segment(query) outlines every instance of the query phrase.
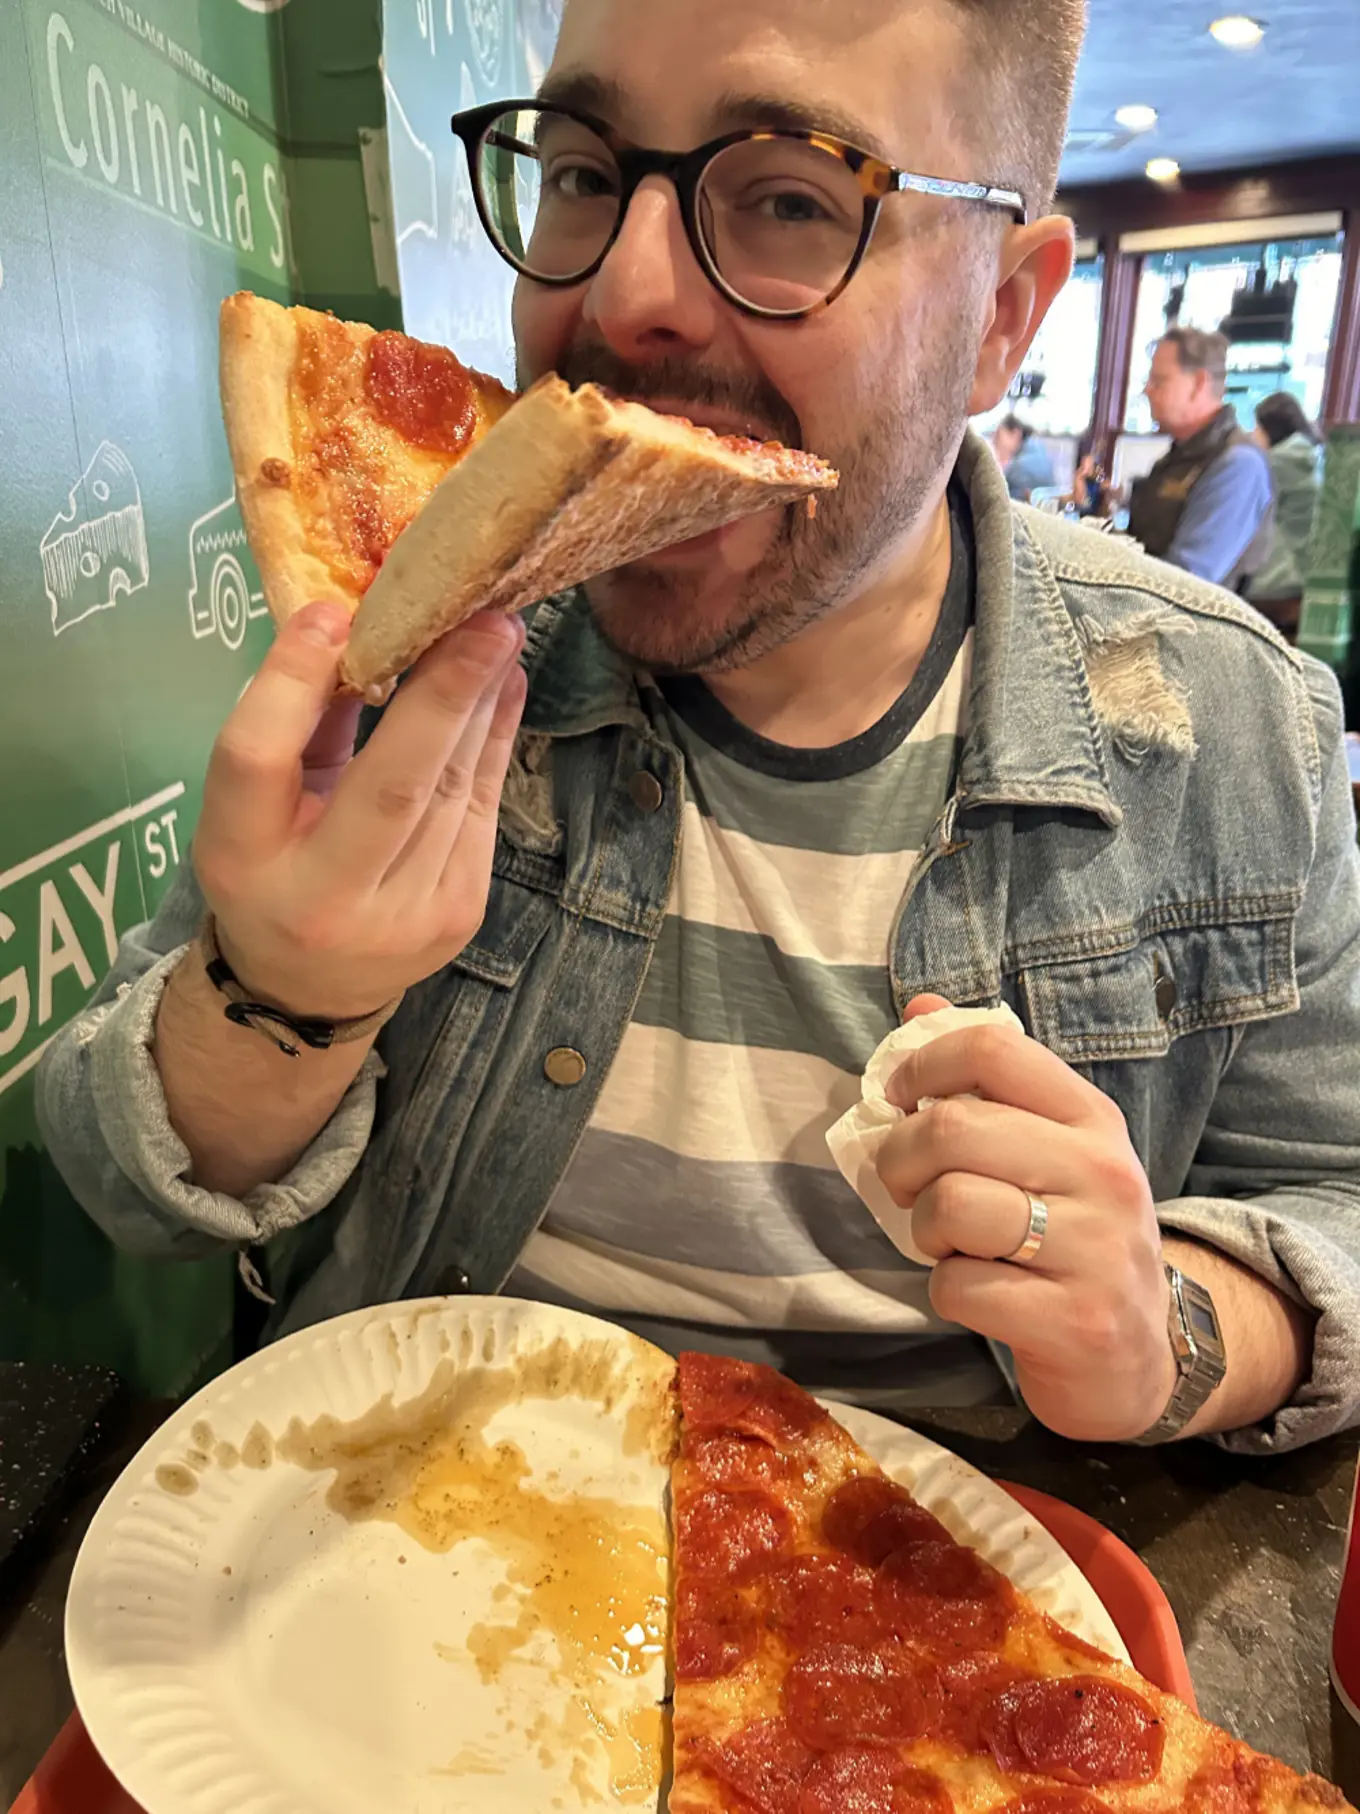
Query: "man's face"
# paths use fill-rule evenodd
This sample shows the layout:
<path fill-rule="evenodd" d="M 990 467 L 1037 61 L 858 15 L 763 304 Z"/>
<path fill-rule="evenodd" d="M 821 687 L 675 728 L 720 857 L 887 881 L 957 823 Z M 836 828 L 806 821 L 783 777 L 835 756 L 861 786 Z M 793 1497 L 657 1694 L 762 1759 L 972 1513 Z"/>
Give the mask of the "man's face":
<path fill-rule="evenodd" d="M 520 280 L 513 316 L 522 383 L 555 369 L 573 383 L 590 380 L 725 431 L 802 444 L 840 469 L 841 489 L 821 499 L 813 520 L 801 509 L 767 511 L 598 579 L 587 590 L 602 632 L 626 656 L 654 670 L 718 671 L 743 665 L 783 643 L 882 575 L 948 477 L 968 416 L 978 350 L 987 321 L 1003 218 L 917 195 L 892 196 L 882 206 L 874 240 L 850 287 L 828 308 L 802 321 L 768 321 L 746 316 L 716 291 L 693 257 L 672 185 L 660 177 L 646 179 L 634 198 L 618 241 L 593 280 L 563 291 Z M 570 0 L 544 98 L 583 105 L 636 145 L 684 151 L 735 127 L 762 124 L 761 100 L 797 106 L 832 131 L 907 168 L 953 177 L 981 178 L 950 101 L 967 51 L 949 9 L 928 0 L 889 6 L 872 0 L 645 0 Z"/>
<path fill-rule="evenodd" d="M 1188 371 L 1181 364 L 1179 352 L 1174 344 L 1162 342 L 1155 349 L 1145 390 L 1154 420 L 1162 431 L 1180 439 L 1196 431 L 1218 407 L 1204 371 Z"/>
<path fill-rule="evenodd" d="M 997 427 L 993 435 L 993 444 L 995 455 L 1004 468 L 1020 449 L 1023 443 L 1023 436 L 1020 430 L 1003 426 Z"/>

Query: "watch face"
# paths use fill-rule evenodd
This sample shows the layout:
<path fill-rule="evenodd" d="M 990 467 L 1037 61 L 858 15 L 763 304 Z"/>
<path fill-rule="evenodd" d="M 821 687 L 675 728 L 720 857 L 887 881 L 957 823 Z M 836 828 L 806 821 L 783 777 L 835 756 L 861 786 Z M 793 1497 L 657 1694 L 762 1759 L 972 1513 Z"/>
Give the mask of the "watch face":
<path fill-rule="evenodd" d="M 1207 1307 L 1192 1299 L 1187 1294 L 1186 1309 L 1191 1326 L 1195 1333 L 1211 1341 L 1218 1341 L 1219 1335 L 1216 1319 Z"/>

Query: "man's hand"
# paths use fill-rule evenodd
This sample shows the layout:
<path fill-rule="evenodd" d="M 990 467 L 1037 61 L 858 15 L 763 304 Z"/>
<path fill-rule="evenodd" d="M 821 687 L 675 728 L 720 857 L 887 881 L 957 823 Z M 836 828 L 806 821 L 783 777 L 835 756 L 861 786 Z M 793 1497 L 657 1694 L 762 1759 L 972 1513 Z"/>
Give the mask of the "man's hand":
<path fill-rule="evenodd" d="M 912 1210 L 912 1238 L 937 1263 L 930 1282 L 931 1303 L 941 1316 L 1012 1348 L 1025 1401 L 1040 1420 L 1061 1434 L 1081 1440 L 1127 1440 L 1142 1434 L 1162 1415 L 1176 1380 L 1168 1331 L 1168 1290 L 1152 1193 L 1118 1106 L 1046 1049 L 1012 1028 L 983 1026 L 938 1038 L 903 1061 L 888 1094 L 909 1115 L 884 1144 L 877 1169 L 896 1202 Z M 1049 1207 L 1048 1232 L 1034 1261 L 1006 1264 L 1028 1233 L 1028 1192 Z M 948 1004 L 926 995 L 909 1004 L 908 1018 Z"/>
<path fill-rule="evenodd" d="M 216 918 L 222 952 L 250 993 L 296 1014 L 335 1019 L 365 1016 L 449 961 L 473 938 L 486 909 L 500 795 L 526 693 L 518 659 L 524 635 L 520 620 L 481 613 L 431 648 L 408 677 L 360 756 L 352 756 L 359 707 L 332 698 L 349 619 L 340 607 L 317 603 L 289 621 L 216 742 L 192 855 L 203 892 Z"/>

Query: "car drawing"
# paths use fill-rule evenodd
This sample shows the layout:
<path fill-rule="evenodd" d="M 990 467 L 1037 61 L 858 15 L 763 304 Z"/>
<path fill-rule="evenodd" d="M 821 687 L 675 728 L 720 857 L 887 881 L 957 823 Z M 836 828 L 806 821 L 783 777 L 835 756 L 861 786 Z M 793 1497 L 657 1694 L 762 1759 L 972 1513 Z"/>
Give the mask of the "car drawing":
<path fill-rule="evenodd" d="M 235 493 L 201 517 L 191 527 L 189 534 L 190 585 L 188 603 L 191 630 L 196 640 L 217 634 L 229 651 L 241 648 L 249 622 L 268 613 L 258 570 L 250 552 Z"/>

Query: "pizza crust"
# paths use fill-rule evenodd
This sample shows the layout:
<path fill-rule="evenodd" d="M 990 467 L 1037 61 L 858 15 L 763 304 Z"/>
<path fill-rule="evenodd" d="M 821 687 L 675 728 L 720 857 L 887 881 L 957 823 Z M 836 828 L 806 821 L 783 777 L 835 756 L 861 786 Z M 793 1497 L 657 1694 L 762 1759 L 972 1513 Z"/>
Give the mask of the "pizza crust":
<path fill-rule="evenodd" d="M 346 589 L 326 563 L 309 547 L 302 519 L 292 496 L 290 482 L 296 456 L 290 410 L 291 381 L 298 350 L 297 311 L 265 303 L 248 291 L 226 298 L 220 313 L 220 385 L 223 410 L 240 508 L 251 551 L 259 568 L 271 614 L 280 626 L 311 600 L 338 598 L 354 613 L 360 596 Z M 347 332 L 363 345 L 375 331 L 364 324 L 346 323 Z"/>
<path fill-rule="evenodd" d="M 712 432 L 633 403 L 613 399 L 591 384 L 574 391 L 557 376 L 540 379 L 439 484 L 422 511 L 399 538 L 361 604 L 341 670 L 344 681 L 363 693 L 381 689 L 434 641 L 480 609 L 517 611 L 551 594 L 760 509 L 790 504 L 837 483 L 831 468 L 788 449 L 729 444 Z"/>

